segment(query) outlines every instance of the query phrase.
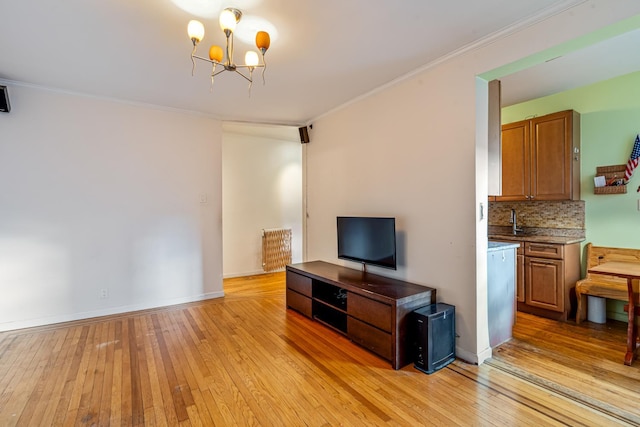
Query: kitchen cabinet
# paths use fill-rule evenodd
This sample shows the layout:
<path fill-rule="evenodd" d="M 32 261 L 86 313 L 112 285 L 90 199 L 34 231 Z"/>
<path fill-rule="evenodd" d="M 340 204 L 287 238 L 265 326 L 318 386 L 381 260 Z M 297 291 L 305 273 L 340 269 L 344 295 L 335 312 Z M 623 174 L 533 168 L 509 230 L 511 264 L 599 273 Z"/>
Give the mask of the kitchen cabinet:
<path fill-rule="evenodd" d="M 523 242 L 524 254 L 518 256 L 517 279 L 517 292 L 518 310 L 558 320 L 566 320 L 575 315 L 576 303 L 574 290 L 576 281 L 580 279 L 580 243 L 566 244 L 527 242 Z"/>
<path fill-rule="evenodd" d="M 501 195 L 495 197 L 497 201 L 545 200 L 580 200 L 580 163 L 579 159 L 580 143 L 580 118 L 578 113 L 572 110 L 569 110 L 508 124 L 502 125 L 501 158 Z"/>
<path fill-rule="evenodd" d="M 533 258 L 535 257 L 525 257 L 525 270 L 526 278 L 525 303 L 531 306 L 561 312 L 564 310 L 564 299 L 563 266 L 564 262 L 560 260 Z"/>

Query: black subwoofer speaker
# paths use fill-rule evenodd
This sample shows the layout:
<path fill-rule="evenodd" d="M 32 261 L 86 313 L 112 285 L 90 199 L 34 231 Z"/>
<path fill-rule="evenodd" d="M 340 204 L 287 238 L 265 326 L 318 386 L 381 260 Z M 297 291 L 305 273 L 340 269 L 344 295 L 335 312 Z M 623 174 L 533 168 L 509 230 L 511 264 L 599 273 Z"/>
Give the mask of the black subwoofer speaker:
<path fill-rule="evenodd" d="M 6 87 L 7 86 L 0 86 L 0 112 L 10 112 L 10 104 L 8 95 L 8 91 Z"/>
<path fill-rule="evenodd" d="M 300 127 L 299 130 L 301 143 L 308 143 L 310 142 L 308 133 L 308 129 L 307 126 L 303 126 L 305 127 Z"/>
<path fill-rule="evenodd" d="M 455 307 L 448 304 L 438 303 L 415 310 L 412 314 L 412 336 L 415 368 L 426 373 L 430 374 L 446 366 L 455 360 Z"/>

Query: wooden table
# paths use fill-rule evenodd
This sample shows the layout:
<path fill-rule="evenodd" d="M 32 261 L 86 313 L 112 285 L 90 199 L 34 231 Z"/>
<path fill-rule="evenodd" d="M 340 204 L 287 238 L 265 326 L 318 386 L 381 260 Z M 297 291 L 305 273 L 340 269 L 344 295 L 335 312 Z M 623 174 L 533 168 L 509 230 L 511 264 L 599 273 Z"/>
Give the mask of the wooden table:
<path fill-rule="evenodd" d="M 636 356 L 638 331 L 636 326 L 635 317 L 640 315 L 640 313 L 636 313 L 636 309 L 640 308 L 636 306 L 638 300 L 637 293 L 634 292 L 633 285 L 634 281 L 640 280 L 640 263 L 628 262 L 621 262 L 614 261 L 610 262 L 605 262 L 589 269 L 588 272 L 619 277 L 627 279 L 628 297 L 629 302 L 627 307 L 628 317 L 627 342 L 627 350 L 624 361 L 625 365 L 631 365 Z"/>

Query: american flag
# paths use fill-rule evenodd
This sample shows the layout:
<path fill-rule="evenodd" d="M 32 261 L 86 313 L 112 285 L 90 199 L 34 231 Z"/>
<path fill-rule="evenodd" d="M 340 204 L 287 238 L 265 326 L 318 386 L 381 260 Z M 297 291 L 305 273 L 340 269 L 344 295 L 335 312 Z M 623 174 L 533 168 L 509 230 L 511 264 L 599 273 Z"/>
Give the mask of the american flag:
<path fill-rule="evenodd" d="M 633 173 L 635 168 L 638 166 L 640 154 L 640 135 L 637 135 L 634 144 L 630 158 L 626 166 L 625 175 L 625 179 L 628 183 Z"/>

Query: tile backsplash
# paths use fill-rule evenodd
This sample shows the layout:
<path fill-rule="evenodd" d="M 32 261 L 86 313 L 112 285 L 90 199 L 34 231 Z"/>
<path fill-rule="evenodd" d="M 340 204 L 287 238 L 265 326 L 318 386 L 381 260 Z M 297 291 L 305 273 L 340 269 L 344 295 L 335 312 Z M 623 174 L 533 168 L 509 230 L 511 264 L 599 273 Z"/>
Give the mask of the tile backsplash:
<path fill-rule="evenodd" d="M 579 235 L 584 235 L 585 221 L 585 201 L 531 201 L 509 202 L 489 202 L 488 217 L 489 230 L 504 227 L 510 227 L 510 218 L 511 208 L 516 210 L 518 227 L 550 230 L 549 232 L 555 234 L 554 232 L 567 233 Z"/>

